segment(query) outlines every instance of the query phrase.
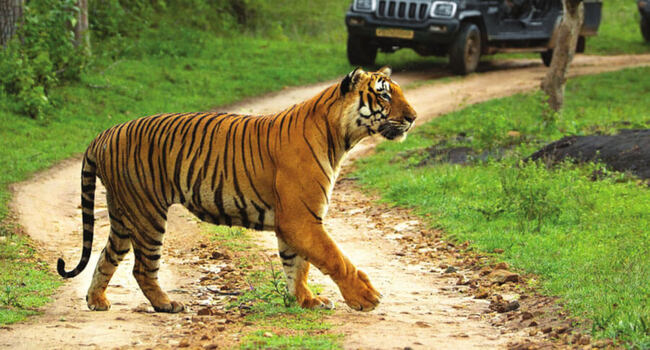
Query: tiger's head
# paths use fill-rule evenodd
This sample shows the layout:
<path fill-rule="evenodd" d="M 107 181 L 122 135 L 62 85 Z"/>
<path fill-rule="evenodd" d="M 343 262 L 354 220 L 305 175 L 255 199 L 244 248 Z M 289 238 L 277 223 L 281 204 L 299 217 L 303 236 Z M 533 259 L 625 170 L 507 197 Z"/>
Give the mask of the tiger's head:
<path fill-rule="evenodd" d="M 366 72 L 359 67 L 347 75 L 340 84 L 341 92 L 344 97 L 343 118 L 343 125 L 346 134 L 354 144 L 366 136 L 378 133 L 388 140 L 403 140 L 414 123 L 417 114 L 407 101 L 399 85 L 391 80 L 390 76 L 392 71 L 390 67 L 384 67 L 375 72 Z"/>

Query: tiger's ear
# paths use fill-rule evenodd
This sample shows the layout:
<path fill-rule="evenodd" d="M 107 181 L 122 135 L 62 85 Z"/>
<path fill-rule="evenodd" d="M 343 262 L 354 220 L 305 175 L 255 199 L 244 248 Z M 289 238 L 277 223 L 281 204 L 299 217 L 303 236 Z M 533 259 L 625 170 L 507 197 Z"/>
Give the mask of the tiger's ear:
<path fill-rule="evenodd" d="M 345 95 L 347 92 L 351 91 L 353 87 L 357 84 L 361 76 L 366 73 L 361 67 L 357 67 L 345 77 L 342 81 L 340 85 L 341 95 Z"/>
<path fill-rule="evenodd" d="M 388 77 L 390 77 L 392 73 L 392 69 L 391 67 L 387 65 L 379 69 L 378 72 L 383 74 L 387 76 Z"/>

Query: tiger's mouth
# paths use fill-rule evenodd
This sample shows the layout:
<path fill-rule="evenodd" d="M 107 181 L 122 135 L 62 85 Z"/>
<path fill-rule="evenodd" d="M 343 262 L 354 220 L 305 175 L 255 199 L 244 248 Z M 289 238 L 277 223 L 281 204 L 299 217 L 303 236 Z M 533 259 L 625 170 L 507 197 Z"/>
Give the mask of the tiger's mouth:
<path fill-rule="evenodd" d="M 392 121 L 387 121 L 389 122 L 383 124 L 379 126 L 378 130 L 380 134 L 388 140 L 403 139 L 414 123 L 411 121 L 401 123 Z"/>

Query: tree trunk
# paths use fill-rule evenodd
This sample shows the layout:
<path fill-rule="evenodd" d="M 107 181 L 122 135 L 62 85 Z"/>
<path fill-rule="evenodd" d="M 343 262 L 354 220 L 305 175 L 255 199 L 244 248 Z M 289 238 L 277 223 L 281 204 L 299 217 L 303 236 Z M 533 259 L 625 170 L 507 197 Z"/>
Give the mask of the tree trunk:
<path fill-rule="evenodd" d="M 86 54 L 90 55 L 90 35 L 88 21 L 88 0 L 78 0 L 77 4 L 79 11 L 77 17 L 77 21 L 74 29 L 75 39 L 75 46 L 82 46 Z"/>
<path fill-rule="evenodd" d="M 23 0 L 0 0 L 0 44 L 4 48 L 16 32 L 19 24 L 22 19 L 23 11 Z"/>
<path fill-rule="evenodd" d="M 562 21 L 558 29 L 557 39 L 553 54 L 551 65 L 542 83 L 542 89 L 548 97 L 549 106 L 552 110 L 557 112 L 562 108 L 564 97 L 564 90 L 569 66 L 575 53 L 579 32 L 583 22 L 583 7 L 582 0 L 563 0 L 563 5 L 564 9 Z"/>

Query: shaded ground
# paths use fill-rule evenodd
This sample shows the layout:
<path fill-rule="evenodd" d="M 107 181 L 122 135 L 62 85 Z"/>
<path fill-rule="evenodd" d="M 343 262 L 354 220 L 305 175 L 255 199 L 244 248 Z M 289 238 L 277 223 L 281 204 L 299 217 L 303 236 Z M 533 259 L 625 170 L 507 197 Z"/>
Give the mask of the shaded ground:
<path fill-rule="evenodd" d="M 650 130 L 621 130 L 619 134 L 612 135 L 569 136 L 547 145 L 527 158 L 533 160 L 542 159 L 552 162 L 560 162 L 567 158 L 582 162 L 598 161 L 607 164 L 611 169 L 621 172 L 630 172 L 644 179 L 650 179 Z"/>
<path fill-rule="evenodd" d="M 495 272 L 508 270 L 489 265 L 487 257 L 468 254 L 463 249 L 443 241 L 407 211 L 376 206 L 345 180 L 337 186 L 326 225 L 357 265 L 366 271 L 384 295 L 383 303 L 372 313 L 356 313 L 344 306 L 332 282 L 314 272 L 314 279 L 325 286 L 324 293 L 339 303 L 331 319 L 345 335 L 345 348 L 501 348 L 567 337 L 571 327 L 561 315 L 546 321 L 532 305 L 556 307 L 552 300 L 535 296 L 516 287 L 522 277 L 515 274 Z M 189 304 L 189 313 L 173 315 L 153 314 L 131 275 L 132 256 L 123 263 L 112 280 L 107 294 L 114 306 L 109 312 L 89 312 L 84 299 L 94 264 L 59 289 L 53 302 L 43 309 L 43 315 L 0 329 L 0 348 L 54 348 L 159 347 L 229 348 L 255 326 L 243 323 L 236 311 L 226 311 L 223 306 L 234 297 L 218 291 L 240 289 L 242 273 L 233 264 L 234 256 L 202 235 L 194 218 L 181 208 L 173 207 L 169 215 L 169 227 L 160 276 L 162 286 L 171 296 Z M 81 227 L 79 177 L 79 159 L 65 162 L 14 187 L 13 214 L 53 268 L 59 255 L 75 262 L 81 250 Z M 420 123 L 466 105 L 537 88 L 546 70 L 535 60 L 511 60 L 486 65 L 487 72 L 445 83 L 427 84 L 407 90 L 406 94 L 418 113 Z M 328 84 L 293 89 L 219 109 L 247 113 L 271 113 L 312 96 Z M 608 57 L 578 57 L 571 74 L 588 74 L 650 64 L 650 55 Z M 93 256 L 95 260 L 106 241 L 109 224 L 101 188 L 96 211 L 97 221 Z M 394 76 L 400 84 L 439 77 L 439 70 Z M 379 139 L 373 138 L 356 147 L 351 159 L 362 156 L 371 150 Z M 272 233 L 258 233 L 264 247 L 275 250 Z M 198 315 L 207 306 L 216 311 L 208 315 Z M 533 317 L 524 316 L 523 312 L 530 312 Z M 540 326 L 530 327 L 533 320 Z"/>

